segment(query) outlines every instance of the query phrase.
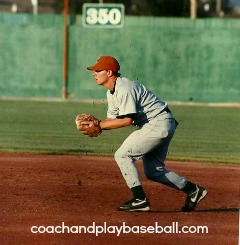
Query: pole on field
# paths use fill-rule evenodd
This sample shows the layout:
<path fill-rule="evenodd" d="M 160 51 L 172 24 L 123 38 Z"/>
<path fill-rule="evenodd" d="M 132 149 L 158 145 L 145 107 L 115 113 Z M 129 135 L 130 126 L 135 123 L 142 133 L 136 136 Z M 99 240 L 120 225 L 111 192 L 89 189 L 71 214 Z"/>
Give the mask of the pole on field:
<path fill-rule="evenodd" d="M 63 92 L 62 96 L 63 100 L 65 100 L 67 99 L 68 91 L 68 23 L 69 5 L 69 0 L 64 0 L 64 41 L 63 58 Z"/>
<path fill-rule="evenodd" d="M 197 15 L 197 0 L 190 0 L 190 18 L 192 19 L 196 19 Z"/>
<path fill-rule="evenodd" d="M 38 0 L 31 0 L 33 7 L 33 14 L 38 14 Z"/>
<path fill-rule="evenodd" d="M 224 11 L 222 9 L 222 0 L 216 0 L 216 13 L 221 17 L 225 16 L 224 15 Z"/>

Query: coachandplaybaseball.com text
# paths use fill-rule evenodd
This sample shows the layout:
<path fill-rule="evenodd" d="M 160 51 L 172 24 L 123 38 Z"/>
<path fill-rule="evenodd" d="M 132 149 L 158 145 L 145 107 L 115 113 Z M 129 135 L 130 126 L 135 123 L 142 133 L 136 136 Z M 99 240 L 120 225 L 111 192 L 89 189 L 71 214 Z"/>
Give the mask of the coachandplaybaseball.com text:
<path fill-rule="evenodd" d="M 61 225 L 55 226 L 31 226 L 31 232 L 36 234 L 39 233 L 41 234 L 46 233 L 57 233 L 59 234 L 64 233 L 87 234 L 92 234 L 96 236 L 103 234 L 115 234 L 119 236 L 122 234 L 128 234 L 132 233 L 141 234 L 147 233 L 152 234 L 162 234 L 160 233 L 173 234 L 188 233 L 197 234 L 195 233 L 208 234 L 208 226 L 180 226 L 178 222 L 172 222 L 171 225 L 163 226 L 156 222 L 152 225 L 146 226 L 142 225 L 140 226 L 138 225 L 130 226 L 123 222 L 122 225 L 117 226 L 113 225 L 107 225 L 106 221 L 102 225 L 98 225 L 94 222 L 88 226 L 68 226 L 62 221 Z"/>

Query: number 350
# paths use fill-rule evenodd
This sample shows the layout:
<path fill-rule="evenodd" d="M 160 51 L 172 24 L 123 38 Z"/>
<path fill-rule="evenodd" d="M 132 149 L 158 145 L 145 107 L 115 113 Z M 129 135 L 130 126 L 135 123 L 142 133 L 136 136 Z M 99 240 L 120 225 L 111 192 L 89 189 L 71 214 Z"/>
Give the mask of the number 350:
<path fill-rule="evenodd" d="M 98 8 L 100 9 L 94 8 L 88 8 L 86 12 L 86 22 L 91 25 L 99 24 L 102 25 L 110 24 L 113 25 L 118 25 L 121 21 L 121 17 L 122 19 L 121 13 L 119 9 L 115 8 L 107 9 L 109 8 Z"/>

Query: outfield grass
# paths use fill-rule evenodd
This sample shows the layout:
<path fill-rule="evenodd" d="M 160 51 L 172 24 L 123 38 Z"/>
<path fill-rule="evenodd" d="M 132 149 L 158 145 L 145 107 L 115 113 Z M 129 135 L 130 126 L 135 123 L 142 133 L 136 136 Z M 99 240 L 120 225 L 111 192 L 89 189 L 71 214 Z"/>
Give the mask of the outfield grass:
<path fill-rule="evenodd" d="M 89 138 L 80 134 L 76 129 L 74 120 L 76 115 L 84 112 L 93 114 L 102 119 L 105 117 L 107 108 L 106 104 L 71 102 L 50 102 L 28 101 L 0 101 L 0 152 L 26 152 L 37 153 L 60 154 L 67 154 L 112 155 L 129 133 L 136 129 L 134 126 L 116 130 L 106 131 L 98 138 Z M 169 149 L 168 159 L 177 160 L 199 161 L 233 163 L 240 163 L 240 140 L 239 142 L 240 129 L 239 125 L 240 119 L 240 108 L 217 107 L 197 106 L 170 106 L 180 125 L 177 130 Z"/>

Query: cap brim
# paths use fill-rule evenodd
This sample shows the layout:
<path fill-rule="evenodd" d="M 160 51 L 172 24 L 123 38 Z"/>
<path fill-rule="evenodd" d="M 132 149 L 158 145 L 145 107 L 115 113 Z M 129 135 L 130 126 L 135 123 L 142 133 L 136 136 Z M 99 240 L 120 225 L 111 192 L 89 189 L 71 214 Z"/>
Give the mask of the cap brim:
<path fill-rule="evenodd" d="M 86 68 L 89 70 L 95 70 L 95 66 L 91 66 Z"/>

